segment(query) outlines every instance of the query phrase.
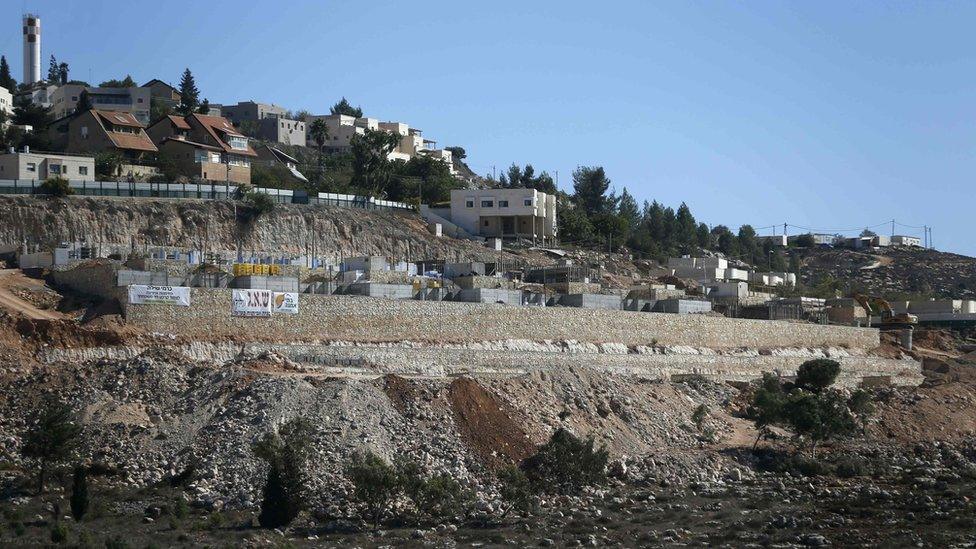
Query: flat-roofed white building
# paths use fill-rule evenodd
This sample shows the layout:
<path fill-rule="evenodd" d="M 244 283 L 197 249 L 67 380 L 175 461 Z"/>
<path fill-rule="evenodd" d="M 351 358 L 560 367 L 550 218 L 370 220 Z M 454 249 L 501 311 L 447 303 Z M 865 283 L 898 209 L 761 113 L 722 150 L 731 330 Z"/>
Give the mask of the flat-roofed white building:
<path fill-rule="evenodd" d="M 70 180 L 94 180 L 95 171 L 94 158 L 89 156 L 54 153 L 32 153 L 28 148 L 21 152 L 9 152 L 5 154 L 0 154 L 0 179 L 9 180 L 29 180 L 42 181 L 52 177 L 60 177 Z"/>
<path fill-rule="evenodd" d="M 13 95 L 7 88 L 0 86 L 0 110 L 8 115 L 8 117 L 13 114 Z"/>
<path fill-rule="evenodd" d="M 517 189 L 497 189 L 451 190 L 450 208 L 423 208 L 430 218 L 441 218 L 455 225 L 471 235 L 509 239 L 524 238 L 535 242 L 554 243 L 557 236 L 556 197 L 534 189 L 521 188 Z"/>
<path fill-rule="evenodd" d="M 891 237 L 890 241 L 892 246 L 911 246 L 920 247 L 922 243 L 921 239 L 918 237 L 902 235 L 896 235 Z"/>

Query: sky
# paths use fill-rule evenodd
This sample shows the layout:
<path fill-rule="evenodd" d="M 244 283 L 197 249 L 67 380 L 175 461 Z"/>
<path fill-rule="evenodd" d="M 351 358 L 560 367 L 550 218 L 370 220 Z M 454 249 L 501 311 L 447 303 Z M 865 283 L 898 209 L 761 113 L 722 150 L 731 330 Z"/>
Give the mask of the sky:
<path fill-rule="evenodd" d="M 96 83 L 130 74 L 141 83 L 156 77 L 177 84 L 184 68 L 190 67 L 204 98 L 222 105 L 250 99 L 323 114 L 343 95 L 373 118 L 406 122 L 443 146 L 464 146 L 470 166 L 480 174 L 503 171 L 514 161 L 558 176 L 559 187 L 571 192 L 574 168 L 603 165 L 618 194 L 624 187 L 640 201 L 655 200 L 675 208 L 685 201 L 698 220 L 713 225 L 753 225 L 763 234 L 806 231 L 856 233 L 868 225 L 880 234 L 905 234 L 921 236 L 923 224 L 931 227 L 935 247 L 976 257 L 976 237 L 972 214 L 976 206 L 976 59 L 971 22 L 976 21 L 976 2 L 847 2 L 531 1 L 456 2 L 278 0 L 136 1 L 5 0 L 0 9 L 8 30 L 0 34 L 0 47 L 18 81 L 22 76 L 20 17 L 28 9 L 42 18 L 42 72 L 51 54 L 70 64 L 72 78 Z"/>

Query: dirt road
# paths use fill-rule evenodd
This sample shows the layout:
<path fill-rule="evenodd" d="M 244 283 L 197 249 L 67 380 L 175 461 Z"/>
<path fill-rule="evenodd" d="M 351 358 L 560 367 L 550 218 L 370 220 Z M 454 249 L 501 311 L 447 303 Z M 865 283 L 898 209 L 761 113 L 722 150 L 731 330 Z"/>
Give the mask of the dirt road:
<path fill-rule="evenodd" d="M 12 312 L 21 314 L 31 319 L 42 320 L 56 320 L 66 318 L 63 314 L 56 311 L 40 309 L 28 302 L 18 297 L 9 290 L 12 285 L 37 285 L 37 282 L 24 276 L 18 269 L 2 269 L 0 273 L 0 307 Z"/>

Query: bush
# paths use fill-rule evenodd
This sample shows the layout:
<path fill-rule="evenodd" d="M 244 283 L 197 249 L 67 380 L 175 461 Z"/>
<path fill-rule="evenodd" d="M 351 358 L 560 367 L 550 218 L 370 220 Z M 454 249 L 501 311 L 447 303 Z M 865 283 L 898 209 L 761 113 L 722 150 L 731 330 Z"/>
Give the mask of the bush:
<path fill-rule="evenodd" d="M 52 543 L 59 544 L 65 543 L 67 541 L 68 535 L 67 527 L 63 524 L 59 522 L 55 522 L 51 528 L 50 533 L 50 539 Z"/>
<path fill-rule="evenodd" d="M 354 485 L 354 498 L 366 507 L 367 513 L 376 528 L 393 503 L 402 491 L 401 477 L 395 469 L 384 461 L 381 457 L 370 451 L 355 454 L 346 472 L 348 477 Z"/>
<path fill-rule="evenodd" d="M 503 515 L 507 515 L 510 511 L 515 510 L 522 513 L 529 512 L 533 506 L 533 501 L 534 491 L 528 478 L 522 470 L 514 466 L 510 466 L 498 472 L 497 477 L 499 484 L 499 489 L 502 499 L 509 504 Z"/>
<path fill-rule="evenodd" d="M 314 431 L 310 422 L 303 418 L 296 418 L 284 424 L 277 433 L 267 433 L 255 447 L 255 453 L 269 464 L 269 471 L 263 490 L 263 498 L 258 521 L 264 528 L 278 528 L 287 525 L 296 517 L 303 507 L 306 488 L 305 470 L 309 453 L 308 447 Z"/>
<path fill-rule="evenodd" d="M 70 499 L 70 504 L 72 515 L 76 521 L 80 521 L 88 510 L 90 503 L 88 491 L 87 471 L 84 467 L 79 465 L 75 468 L 73 476 L 72 489 Z"/>
<path fill-rule="evenodd" d="M 56 198 L 60 198 L 72 195 L 74 194 L 74 190 L 66 179 L 59 177 L 53 177 L 46 180 L 40 185 L 37 188 L 38 193 Z"/>
<path fill-rule="evenodd" d="M 836 361 L 828 359 L 815 359 L 804 362 L 798 370 L 795 385 L 798 388 L 815 393 L 819 393 L 833 384 L 837 377 L 840 371 L 840 364 Z"/>
<path fill-rule="evenodd" d="M 531 484 L 537 489 L 543 490 L 548 489 L 562 493 L 575 492 L 586 486 L 602 483 L 606 477 L 606 467 L 609 454 L 605 448 L 596 448 L 592 437 L 583 441 L 565 429 L 559 429 L 552 436 L 549 442 L 539 448 L 536 454 L 527 458 L 523 464 L 523 469 Z"/>
<path fill-rule="evenodd" d="M 241 201 L 247 208 L 246 212 L 242 212 L 247 220 L 252 221 L 263 215 L 270 213 L 275 209 L 276 204 L 273 198 L 266 193 L 255 191 L 253 187 L 249 185 L 243 185 L 238 188 L 238 195 Z"/>
<path fill-rule="evenodd" d="M 858 456 L 842 456 L 836 460 L 834 464 L 836 475 L 843 478 L 852 478 L 862 476 L 869 474 L 869 469 L 865 460 Z"/>
<path fill-rule="evenodd" d="M 707 417 L 709 410 L 708 405 L 702 404 L 696 408 L 691 417 L 692 421 L 698 430 L 701 431 L 703 427 L 704 421 Z"/>
<path fill-rule="evenodd" d="M 453 519 L 466 513 L 472 500 L 471 494 L 460 485 L 456 480 L 446 473 L 442 473 L 424 480 L 419 489 L 411 498 L 418 511 L 427 517 L 438 522 Z"/>

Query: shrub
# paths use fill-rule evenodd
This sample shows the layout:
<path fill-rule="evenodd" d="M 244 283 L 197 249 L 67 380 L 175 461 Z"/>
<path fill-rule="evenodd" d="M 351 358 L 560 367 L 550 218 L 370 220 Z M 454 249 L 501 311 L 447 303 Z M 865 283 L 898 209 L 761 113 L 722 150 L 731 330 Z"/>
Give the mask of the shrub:
<path fill-rule="evenodd" d="M 259 523 L 266 528 L 276 528 L 287 525 L 296 517 L 303 507 L 306 485 L 305 469 L 308 461 L 309 446 L 314 430 L 310 422 L 303 418 L 296 418 L 284 424 L 277 433 L 268 433 L 255 445 L 255 453 L 269 464 L 269 472 L 264 486 Z"/>
<path fill-rule="evenodd" d="M 707 417 L 709 410 L 708 406 L 704 404 L 700 404 L 693 413 L 691 417 L 692 422 L 693 422 L 698 430 L 701 431 L 703 427 L 704 421 Z"/>
<path fill-rule="evenodd" d="M 840 364 L 836 361 L 828 359 L 815 359 L 804 362 L 798 370 L 795 384 L 797 388 L 815 393 L 819 393 L 833 384 L 837 377 L 840 371 Z"/>
<path fill-rule="evenodd" d="M 533 506 L 533 500 L 534 492 L 531 484 L 528 478 L 522 470 L 514 466 L 510 466 L 498 472 L 497 477 L 500 494 L 503 500 L 509 504 L 508 508 L 504 511 L 503 516 L 514 510 L 523 513 L 530 511 Z"/>
<path fill-rule="evenodd" d="M 868 475 L 869 471 L 868 466 L 864 459 L 858 456 L 842 456 L 835 461 L 834 465 L 837 477 L 851 478 Z"/>
<path fill-rule="evenodd" d="M 523 469 L 530 482 L 538 489 L 546 489 L 550 488 L 554 491 L 564 493 L 574 492 L 586 486 L 598 484 L 606 479 L 606 467 L 609 454 L 605 448 L 596 448 L 592 437 L 583 441 L 565 429 L 559 429 L 552 436 L 549 442 L 539 448 L 536 454 L 527 458 L 523 464 Z"/>
<path fill-rule="evenodd" d="M 380 457 L 371 451 L 366 451 L 355 455 L 346 472 L 354 487 L 354 498 L 366 507 L 367 513 L 376 528 L 402 490 L 401 478 L 397 471 Z"/>
<path fill-rule="evenodd" d="M 466 512 L 472 499 L 471 494 L 460 485 L 456 480 L 446 473 L 442 473 L 424 480 L 419 489 L 411 498 L 420 513 L 436 521 L 443 521 L 455 518 Z"/>
<path fill-rule="evenodd" d="M 782 421 L 782 410 L 785 399 L 785 395 L 781 381 L 775 373 L 764 372 L 760 386 L 754 395 L 751 403 L 747 411 L 747 416 L 754 421 L 758 434 L 753 446 L 754 451 L 760 440 L 769 436 L 771 432 L 770 427 Z"/>
<path fill-rule="evenodd" d="M 59 522 L 55 522 L 52 526 L 50 532 L 50 539 L 52 543 L 59 544 L 65 543 L 67 541 L 68 535 L 67 527 L 63 524 Z"/>
<path fill-rule="evenodd" d="M 80 521 L 88 510 L 90 502 L 89 498 L 88 489 L 87 473 L 85 468 L 79 465 L 75 468 L 73 476 L 72 489 L 70 499 L 70 504 L 72 515 L 76 521 Z"/>
<path fill-rule="evenodd" d="M 246 212 L 242 212 L 247 220 L 252 221 L 263 215 L 270 213 L 275 209 L 276 204 L 273 198 L 266 193 L 255 191 L 253 187 L 249 185 L 243 185 L 238 188 L 238 196 L 247 209 Z"/>
<path fill-rule="evenodd" d="M 74 194 L 74 190 L 66 179 L 59 177 L 53 177 L 46 180 L 40 185 L 37 187 L 37 191 L 42 194 L 58 198 L 69 196 Z"/>

